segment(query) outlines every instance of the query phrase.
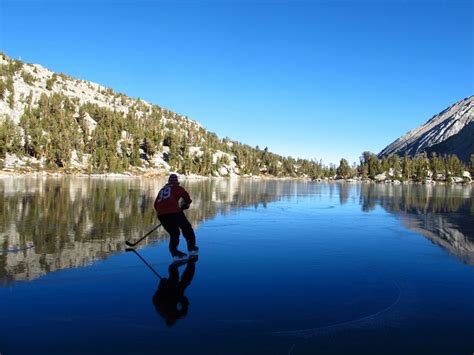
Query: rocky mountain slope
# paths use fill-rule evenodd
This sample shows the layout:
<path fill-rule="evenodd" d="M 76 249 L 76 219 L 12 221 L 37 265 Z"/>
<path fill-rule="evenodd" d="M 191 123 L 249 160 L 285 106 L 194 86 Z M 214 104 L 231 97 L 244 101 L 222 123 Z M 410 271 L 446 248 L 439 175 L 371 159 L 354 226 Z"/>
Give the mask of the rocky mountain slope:
<path fill-rule="evenodd" d="M 471 154 L 474 154 L 474 122 L 471 122 L 456 134 L 450 137 L 444 141 L 427 148 L 427 153 L 430 154 L 434 152 L 443 154 L 444 153 L 457 155 L 460 159 L 466 162 L 469 161 Z"/>
<path fill-rule="evenodd" d="M 0 53 L 0 167 L 15 169 L 63 169 L 89 173 L 129 172 L 140 173 L 150 172 L 161 174 L 173 171 L 188 175 L 192 174 L 220 176 L 240 175 L 313 176 L 321 172 L 321 164 L 311 161 L 283 157 L 263 149 L 246 145 L 228 138 L 221 138 L 205 129 L 197 122 L 187 117 L 139 99 L 135 99 L 93 82 L 76 79 L 64 74 L 57 74 L 37 64 L 27 64 Z"/>
<path fill-rule="evenodd" d="M 470 96 L 454 104 L 432 118 L 423 125 L 412 130 L 396 140 L 381 151 L 378 155 L 380 157 L 388 156 L 392 154 L 416 156 L 418 154 L 425 152 L 430 153 L 435 152 L 442 155 L 447 154 L 456 154 L 458 157 L 466 162 L 470 160 L 470 155 L 474 153 L 474 96 Z"/>

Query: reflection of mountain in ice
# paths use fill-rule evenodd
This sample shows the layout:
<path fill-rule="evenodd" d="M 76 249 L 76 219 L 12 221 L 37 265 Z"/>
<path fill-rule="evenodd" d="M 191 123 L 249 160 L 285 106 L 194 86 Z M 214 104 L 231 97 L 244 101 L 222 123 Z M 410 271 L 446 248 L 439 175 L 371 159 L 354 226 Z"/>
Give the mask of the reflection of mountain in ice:
<path fill-rule="evenodd" d="M 97 260 L 106 258 L 113 253 L 123 251 L 125 240 L 136 240 L 149 231 L 157 222 L 152 206 L 156 194 L 165 180 L 136 179 L 84 178 L 15 178 L 0 179 L 0 283 L 18 280 L 31 280 L 50 272 L 66 268 L 85 266 Z M 370 184 L 324 184 L 296 181 L 228 179 L 212 180 L 207 179 L 184 182 L 194 201 L 186 214 L 194 226 L 219 214 L 226 214 L 235 209 L 250 206 L 265 206 L 269 203 L 298 196 L 324 196 L 338 199 L 341 205 L 359 202 L 363 211 L 372 211 L 378 204 L 388 211 L 397 215 L 407 227 L 423 235 L 469 264 L 474 264 L 474 205 L 471 186 L 445 186 Z M 168 237 L 160 228 L 153 236 L 144 241 L 141 246 Z M 24 246 L 29 242 L 34 242 L 35 248 L 16 252 L 1 252 L 3 250 Z"/>
<path fill-rule="evenodd" d="M 365 210 L 369 210 L 379 203 L 386 210 L 399 216 L 403 222 L 408 228 L 421 234 L 436 244 L 442 247 L 465 262 L 474 265 L 474 208 L 473 191 L 471 186 L 453 186 L 443 185 L 439 186 L 425 185 L 363 185 L 361 197 L 361 204 Z"/>
<path fill-rule="evenodd" d="M 462 233 L 459 225 L 454 223 L 449 217 L 441 215 L 433 215 L 410 215 L 402 217 L 404 224 L 409 228 L 423 235 L 429 239 L 434 243 L 444 248 L 454 255 L 458 257 L 468 264 L 474 265 L 474 239 L 471 232 L 471 237 L 467 234 Z"/>
<path fill-rule="evenodd" d="M 30 280 L 56 270 L 87 265 L 97 260 L 105 258 L 112 253 L 123 250 L 125 240 L 138 238 L 150 230 L 157 222 L 152 206 L 157 192 L 165 181 L 144 179 L 76 178 L 24 178 L 17 177 L 0 179 L 0 210 L 0 283 L 7 283 L 13 280 Z M 193 206 L 186 213 L 191 222 L 196 225 L 221 213 L 228 213 L 231 209 L 268 203 L 293 192 L 287 183 L 272 181 L 253 181 L 234 179 L 210 180 L 185 181 L 184 185 L 193 197 Z M 12 248 L 24 246 L 27 242 L 34 242 L 35 248 L 16 252 L 1 252 Z M 160 229 L 154 236 L 143 242 L 142 245 L 168 236 Z"/>

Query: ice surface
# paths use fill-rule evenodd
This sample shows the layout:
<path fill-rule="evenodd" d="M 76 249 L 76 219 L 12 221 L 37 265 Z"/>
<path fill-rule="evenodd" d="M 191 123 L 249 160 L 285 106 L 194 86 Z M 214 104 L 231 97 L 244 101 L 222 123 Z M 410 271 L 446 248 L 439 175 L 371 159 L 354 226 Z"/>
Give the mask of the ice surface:
<path fill-rule="evenodd" d="M 154 226 L 153 200 L 163 181 L 140 179 L 30 179 L 0 180 L 3 206 L 0 242 L 4 244 L 34 242 L 35 247 L 22 252 L 0 254 L 2 285 L 0 289 L 0 352 L 7 354 L 159 353 L 164 354 L 206 353 L 211 354 L 301 354 L 385 353 L 466 353 L 472 350 L 474 307 L 472 303 L 474 292 L 472 188 L 455 186 L 348 184 L 260 180 L 190 180 L 182 183 L 195 201 L 186 213 L 195 228 L 200 249 L 199 259 L 191 266 L 187 264 L 172 266 L 165 232 L 161 230 L 138 245 L 137 251 L 148 265 L 133 253 L 125 253 L 125 240 L 137 240 Z M 162 286 L 156 274 L 168 280 L 179 280 Z M 185 249 L 185 241 L 181 240 L 180 248 Z"/>

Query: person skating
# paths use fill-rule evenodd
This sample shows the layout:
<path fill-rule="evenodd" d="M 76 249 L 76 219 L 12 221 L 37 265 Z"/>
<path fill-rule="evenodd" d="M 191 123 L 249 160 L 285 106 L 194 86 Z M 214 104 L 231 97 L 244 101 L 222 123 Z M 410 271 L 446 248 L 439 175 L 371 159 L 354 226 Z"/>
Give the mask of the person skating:
<path fill-rule="evenodd" d="M 166 185 L 160 190 L 155 200 L 154 205 L 159 220 L 164 228 L 170 235 L 169 249 L 175 261 L 179 261 L 187 258 L 187 254 L 178 250 L 180 230 L 187 242 L 187 247 L 189 255 L 196 255 L 199 249 L 196 245 L 196 239 L 194 231 L 190 223 L 182 211 L 188 209 L 192 201 L 187 191 L 179 185 L 178 176 L 175 174 L 171 174 Z M 185 202 L 180 206 L 181 198 Z"/>

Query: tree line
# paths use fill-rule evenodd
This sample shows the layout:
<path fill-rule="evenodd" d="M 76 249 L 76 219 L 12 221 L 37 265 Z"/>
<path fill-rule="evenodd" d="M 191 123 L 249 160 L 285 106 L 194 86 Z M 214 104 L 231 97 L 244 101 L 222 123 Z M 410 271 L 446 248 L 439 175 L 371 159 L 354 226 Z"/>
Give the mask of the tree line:
<path fill-rule="evenodd" d="M 42 94 L 38 101 L 34 102 L 32 93 L 21 101 L 27 104 L 17 126 L 9 117 L 0 117 L 0 158 L 5 158 L 7 153 L 34 158 L 46 168 L 71 170 L 78 167 L 91 173 L 120 172 L 154 167 L 161 155 L 172 170 L 184 174 L 213 175 L 226 175 L 225 167 L 235 166 L 240 175 L 266 175 L 278 177 L 307 177 L 312 179 L 359 178 L 375 179 L 380 173 L 389 172 L 392 179 L 423 181 L 429 178 L 436 180 L 446 180 L 462 175 L 464 170 L 469 170 L 474 177 L 474 155 L 467 166 L 455 156 L 421 155 L 415 157 L 394 155 L 381 158 L 370 152 L 363 152 L 358 163 L 349 164 L 346 159 L 341 159 L 338 167 L 333 164 L 324 165 L 322 161 L 286 157 L 271 152 L 266 148 L 254 147 L 226 138 L 222 139 L 187 118 L 156 105 L 149 105 L 138 99 L 124 99 L 123 94 L 115 94 L 110 88 L 102 92 L 127 103 L 128 111 L 124 112 L 90 103 L 80 104 L 79 98 L 72 98 L 60 93 Z M 9 59 L 7 64 L 0 65 L 0 100 L 5 100 L 11 109 L 15 106 L 14 76 L 19 74 L 25 83 L 33 83 L 36 79 L 23 69 L 23 62 Z M 59 76 L 62 80 L 73 79 L 61 74 L 54 74 L 46 81 L 46 89 L 51 90 Z"/>
<path fill-rule="evenodd" d="M 74 159 L 78 161 L 87 161 L 87 171 L 100 173 L 107 172 L 123 172 L 134 168 L 153 167 L 153 158 L 162 152 L 165 160 L 172 170 L 185 174 L 213 175 L 222 167 L 235 164 L 241 174 L 255 175 L 329 177 L 329 171 L 319 162 L 280 156 L 271 152 L 266 148 L 253 147 L 227 138 L 221 139 L 214 133 L 208 131 L 193 122 L 159 106 L 143 107 L 138 103 L 130 108 L 127 114 L 89 103 L 78 105 L 77 101 L 57 92 L 50 95 L 42 94 L 35 106 L 31 97 L 26 100 L 30 103 L 26 106 L 18 126 L 8 117 L 0 120 L 0 158 L 4 158 L 7 153 L 34 158 L 44 163 L 47 168 L 72 168 Z"/>
<path fill-rule="evenodd" d="M 9 117 L 0 122 L 0 159 L 8 153 L 36 158 L 50 168 L 71 168 L 74 164 L 71 160 L 86 161 L 86 170 L 91 173 L 118 172 L 128 171 L 134 168 L 153 167 L 153 156 L 164 151 L 165 160 L 173 170 L 183 174 L 213 175 L 223 166 L 230 166 L 232 158 L 241 175 L 266 175 L 278 177 L 308 177 L 313 179 L 334 178 L 344 179 L 357 177 L 372 179 L 383 172 L 390 172 L 391 179 L 423 181 L 430 177 L 434 180 L 448 180 L 461 174 L 468 169 L 474 176 L 474 154 L 468 167 L 454 155 L 438 156 L 435 152 L 429 157 L 425 154 L 414 157 L 393 155 L 381 158 L 370 152 L 362 152 L 359 164 L 351 164 L 345 159 L 341 159 L 339 166 L 325 165 L 319 161 L 280 156 L 271 152 L 266 148 L 253 147 L 227 138 L 221 139 L 215 134 L 170 111 L 155 105 L 150 107 L 131 106 L 127 114 L 89 103 L 81 105 L 76 101 L 62 94 L 54 93 L 49 96 L 43 93 L 35 107 L 30 97 L 18 127 Z M 197 148 L 197 153 L 192 153 L 191 147 Z M 218 151 L 227 154 L 214 155 Z"/>
<path fill-rule="evenodd" d="M 402 157 L 396 154 L 380 158 L 373 153 L 366 151 L 361 155 L 359 164 L 351 167 L 345 159 L 341 159 L 340 163 L 336 171 L 336 177 L 345 179 L 356 177 L 372 179 L 376 179 L 378 175 L 385 173 L 385 178 L 394 180 L 405 181 L 414 181 L 423 182 L 429 179 L 437 181 L 450 181 L 456 177 L 462 178 L 465 171 L 469 172 L 471 176 L 474 176 L 474 154 L 471 154 L 468 166 L 455 155 L 439 155 L 434 152 L 429 156 L 425 153 L 417 155 L 413 157 L 406 155 Z"/>

